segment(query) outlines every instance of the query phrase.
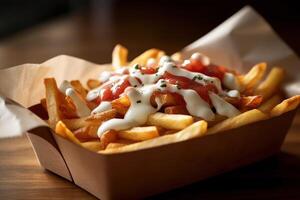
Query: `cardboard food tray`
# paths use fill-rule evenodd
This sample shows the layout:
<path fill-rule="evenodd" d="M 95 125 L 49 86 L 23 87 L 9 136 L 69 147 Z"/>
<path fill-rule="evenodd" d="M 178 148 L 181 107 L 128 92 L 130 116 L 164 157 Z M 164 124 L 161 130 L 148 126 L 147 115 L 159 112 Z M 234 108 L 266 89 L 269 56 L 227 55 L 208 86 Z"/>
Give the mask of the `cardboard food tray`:
<path fill-rule="evenodd" d="M 37 128 L 27 133 L 41 165 L 45 168 L 67 179 L 100 199 L 136 199 L 160 193 L 238 168 L 245 165 L 261 160 L 279 151 L 282 144 L 295 115 L 296 109 L 280 116 L 257 122 L 234 129 L 185 141 L 137 151 L 115 154 L 99 154 L 85 149 L 61 137 L 54 133 L 48 128 Z M 36 114 L 42 116 L 42 109 L 40 104 L 29 108 Z"/>

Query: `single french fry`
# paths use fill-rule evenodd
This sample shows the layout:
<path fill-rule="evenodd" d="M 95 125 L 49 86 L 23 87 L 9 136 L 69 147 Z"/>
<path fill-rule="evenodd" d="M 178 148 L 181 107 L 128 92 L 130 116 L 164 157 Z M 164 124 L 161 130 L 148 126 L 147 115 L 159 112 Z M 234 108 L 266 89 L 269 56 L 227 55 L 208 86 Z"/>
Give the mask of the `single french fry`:
<path fill-rule="evenodd" d="M 79 95 L 80 93 L 80 96 L 84 99 L 85 99 L 87 95 L 87 91 L 86 90 L 83 86 L 79 80 L 72 80 L 70 83 L 71 85 L 75 90 Z"/>
<path fill-rule="evenodd" d="M 100 151 L 101 149 L 101 145 L 100 141 L 90 141 L 86 142 L 82 142 L 81 145 L 85 148 L 91 151 L 96 152 Z"/>
<path fill-rule="evenodd" d="M 204 136 L 206 134 L 207 128 L 207 123 L 204 121 L 199 121 L 194 123 L 182 130 L 176 133 L 162 136 L 148 140 L 120 147 L 119 148 L 107 149 L 103 151 L 99 151 L 99 153 L 109 154 L 113 153 L 117 153 L 126 152 L 144 149 L 149 148 L 151 148 L 164 145 L 183 141 L 198 137 Z"/>
<path fill-rule="evenodd" d="M 65 138 L 66 138 L 75 143 L 81 145 L 80 141 L 76 138 L 74 134 L 70 131 L 62 121 L 60 121 L 56 124 L 55 131 L 55 132 Z"/>
<path fill-rule="evenodd" d="M 94 79 L 90 79 L 87 81 L 87 85 L 90 90 L 94 89 L 100 86 L 101 84 L 102 83 L 98 80 Z"/>
<path fill-rule="evenodd" d="M 49 119 L 48 122 L 49 122 L 49 126 L 53 129 L 55 129 L 55 127 L 58 121 L 62 118 L 62 114 L 59 108 L 59 107 L 61 103 L 61 96 L 59 93 L 59 91 L 56 82 L 54 78 L 45 78 L 44 81 L 46 93 L 46 102 Z"/>
<path fill-rule="evenodd" d="M 162 127 L 168 129 L 180 130 L 185 128 L 193 123 L 193 117 L 189 115 L 172 114 L 168 114 L 157 112 L 158 113 L 151 114 L 148 118 L 147 124 L 149 125 L 153 125 Z"/>
<path fill-rule="evenodd" d="M 100 126 L 95 126 L 87 125 L 89 126 L 85 126 L 78 129 L 74 131 L 74 134 L 78 139 L 83 140 L 89 140 L 98 138 L 97 132 L 99 127 Z"/>
<path fill-rule="evenodd" d="M 106 148 L 106 150 L 108 149 L 112 149 L 117 148 L 128 145 L 136 142 L 134 142 L 134 141 L 122 139 L 119 139 L 114 142 L 109 143 Z M 101 154 L 101 151 L 100 152 Z"/>
<path fill-rule="evenodd" d="M 283 101 L 272 109 L 270 113 L 272 117 L 281 115 L 282 114 L 295 109 L 299 106 L 300 100 L 300 95 L 297 95 Z"/>
<path fill-rule="evenodd" d="M 99 125 L 104 121 L 106 121 L 115 117 L 117 112 L 116 109 L 112 109 L 98 113 L 92 115 L 86 118 L 85 121 L 89 123 L 91 125 Z"/>
<path fill-rule="evenodd" d="M 244 91 L 251 90 L 260 82 L 264 75 L 266 70 L 266 63 L 260 63 L 252 67 L 252 68 L 248 73 L 242 76 L 239 76 L 239 80 L 241 84 L 241 91 Z"/>
<path fill-rule="evenodd" d="M 118 137 L 121 138 L 136 141 L 141 141 L 151 139 L 159 136 L 159 134 L 158 130 L 156 126 L 149 126 L 145 127 L 134 127 L 128 130 L 120 131 L 118 133 Z"/>
<path fill-rule="evenodd" d="M 75 130 L 88 125 L 90 124 L 86 121 L 87 117 L 82 117 L 82 118 L 66 119 L 62 119 L 63 123 L 71 130 Z"/>
<path fill-rule="evenodd" d="M 169 93 L 163 93 L 157 92 L 151 96 L 150 100 L 152 105 L 155 106 L 158 104 L 156 103 L 155 99 L 158 99 L 161 104 L 165 106 L 173 106 L 178 104 L 178 103 L 174 97 L 173 94 Z"/>
<path fill-rule="evenodd" d="M 40 103 L 45 110 L 47 110 L 47 106 L 46 99 L 44 98 L 40 100 Z"/>
<path fill-rule="evenodd" d="M 282 97 L 278 95 L 274 95 L 274 96 L 270 98 L 261 105 L 260 105 L 258 109 L 263 112 L 265 113 L 269 113 L 274 107 L 282 101 Z"/>
<path fill-rule="evenodd" d="M 271 97 L 274 94 L 280 89 L 280 86 L 283 81 L 284 77 L 284 72 L 283 68 L 275 67 L 274 66 L 264 81 L 258 85 L 258 86 L 254 92 L 255 94 L 263 96 L 264 100 L 264 101 Z"/>
<path fill-rule="evenodd" d="M 176 61 L 177 62 L 182 62 L 183 58 L 182 53 L 181 52 L 177 52 L 171 55 L 172 60 Z"/>
<path fill-rule="evenodd" d="M 72 100 L 69 96 L 65 96 L 63 95 L 64 98 L 63 99 L 60 105 L 59 104 L 59 108 L 61 112 L 62 113 L 64 118 L 66 118 L 70 119 L 75 118 L 77 117 L 76 108 Z"/>
<path fill-rule="evenodd" d="M 161 58 L 162 57 L 166 55 L 165 52 L 160 50 L 157 55 L 156 58 L 156 59 L 158 62 Z"/>
<path fill-rule="evenodd" d="M 250 110 L 239 115 L 231 118 L 229 118 L 209 128 L 207 134 L 213 134 L 231 129 L 237 128 L 245 125 L 249 124 L 269 118 L 268 117 L 268 116 L 262 112 L 256 109 L 252 109 L 254 110 Z"/>
<path fill-rule="evenodd" d="M 144 66 L 145 66 L 148 60 L 148 59 L 152 58 L 156 59 L 158 55 L 159 55 L 161 51 L 157 49 L 153 49 L 155 48 L 151 49 L 150 49 L 146 51 L 134 59 L 130 62 L 130 66 L 132 66 L 136 64 L 138 64 Z"/>
<path fill-rule="evenodd" d="M 122 115 L 126 115 L 125 114 L 129 108 L 130 106 L 130 101 L 128 97 L 127 96 L 123 96 L 116 99 L 111 102 L 112 108 L 116 110 L 116 112 Z"/>
<path fill-rule="evenodd" d="M 115 70 L 121 67 L 126 65 L 127 63 L 128 50 L 124 47 L 122 45 L 118 44 L 119 45 L 116 45 L 113 51 L 112 56 L 112 65 Z"/>
<path fill-rule="evenodd" d="M 114 130 L 109 130 L 105 132 L 101 135 L 100 139 L 101 145 L 101 149 L 105 149 L 109 143 L 114 142 L 117 140 L 118 136 L 117 137 L 117 132 Z"/>

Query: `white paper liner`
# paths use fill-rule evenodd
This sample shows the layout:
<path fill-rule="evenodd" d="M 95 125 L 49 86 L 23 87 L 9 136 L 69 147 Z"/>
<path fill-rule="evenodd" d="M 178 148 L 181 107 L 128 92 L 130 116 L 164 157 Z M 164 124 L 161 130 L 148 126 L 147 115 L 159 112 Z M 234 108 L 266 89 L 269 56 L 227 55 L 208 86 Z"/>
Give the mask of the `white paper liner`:
<path fill-rule="evenodd" d="M 300 94 L 300 62 L 296 54 L 279 37 L 265 20 L 250 7 L 246 6 L 219 26 L 198 40 L 184 48 L 182 51 L 185 57 L 189 57 L 194 52 L 200 52 L 205 54 L 210 57 L 213 63 L 237 69 L 238 71 L 245 72 L 254 65 L 260 62 L 267 62 L 269 67 L 278 66 L 285 68 L 287 73 L 288 80 L 283 88 L 289 96 Z M 62 55 L 53 58 L 41 64 L 26 64 L 6 69 L 0 70 L 0 138 L 3 137 L 19 135 L 37 126 L 45 126 L 44 122 L 32 114 L 28 110 L 14 104 L 8 103 L 7 98 L 12 99 L 17 102 L 26 107 L 39 103 L 40 99 L 44 97 L 44 88 L 43 79 L 47 77 L 55 77 L 59 85 L 64 80 L 80 79 L 84 84 L 90 78 L 97 78 L 101 71 L 110 70 L 110 65 L 99 65 L 77 58 Z"/>

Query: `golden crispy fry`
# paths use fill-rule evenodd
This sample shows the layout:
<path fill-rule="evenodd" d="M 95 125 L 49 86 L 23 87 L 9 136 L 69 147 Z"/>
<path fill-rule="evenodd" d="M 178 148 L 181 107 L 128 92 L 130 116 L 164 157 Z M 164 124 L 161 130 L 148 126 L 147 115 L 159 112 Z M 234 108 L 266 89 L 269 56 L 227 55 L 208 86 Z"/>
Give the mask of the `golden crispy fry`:
<path fill-rule="evenodd" d="M 116 110 L 117 112 L 118 113 L 122 115 L 126 115 L 125 114 L 129 108 L 130 106 L 130 101 L 128 97 L 127 96 L 123 96 L 116 99 L 111 102 L 112 108 Z"/>
<path fill-rule="evenodd" d="M 106 121 L 115 117 L 117 112 L 116 109 L 109 109 L 111 110 L 104 111 L 100 113 L 97 113 L 86 118 L 86 121 L 91 125 L 95 125 L 93 126 L 98 125 L 98 126 L 104 121 Z"/>
<path fill-rule="evenodd" d="M 182 130 L 176 133 L 162 136 L 152 139 L 136 143 L 133 144 L 120 147 L 119 148 L 107 149 L 103 151 L 99 151 L 99 153 L 109 154 L 113 153 L 117 153 L 133 151 L 138 150 L 155 147 L 173 143 L 183 141 L 202 136 L 204 136 L 207 130 L 207 123 L 204 121 L 199 121 L 194 123 Z"/>
<path fill-rule="evenodd" d="M 157 112 L 158 113 L 151 114 L 148 118 L 147 124 L 149 125 L 153 125 L 162 127 L 168 129 L 180 130 L 185 128 L 193 123 L 193 117 L 189 115 L 172 114 L 168 114 Z"/>
<path fill-rule="evenodd" d="M 152 95 L 150 100 L 152 105 L 155 106 L 157 106 L 155 99 L 158 99 L 161 104 L 165 106 L 170 106 L 177 105 L 176 99 L 174 98 L 173 94 L 169 93 L 160 93 L 158 92 Z"/>
<path fill-rule="evenodd" d="M 261 105 L 260 105 L 258 109 L 263 112 L 265 113 L 269 113 L 274 107 L 282 101 L 282 97 L 278 95 L 275 95 L 273 96 L 266 101 Z"/>
<path fill-rule="evenodd" d="M 171 55 L 172 60 L 176 61 L 177 62 L 182 62 L 183 61 L 183 57 L 181 52 L 177 52 Z"/>
<path fill-rule="evenodd" d="M 90 124 L 86 121 L 87 117 L 82 117 L 82 118 L 66 119 L 62 119 L 63 123 L 71 130 L 75 130 L 88 125 Z"/>
<path fill-rule="evenodd" d="M 63 97 L 61 104 L 60 103 L 59 108 L 62 113 L 64 118 L 69 118 L 67 119 L 75 118 L 77 117 L 76 108 L 72 100 L 69 96 L 64 96 L 63 94 L 62 99 Z"/>
<path fill-rule="evenodd" d="M 100 141 L 101 143 L 101 149 L 105 149 L 108 144 L 116 141 L 118 137 L 117 134 L 118 133 L 114 130 L 109 130 L 105 132 L 101 135 Z"/>
<path fill-rule="evenodd" d="M 47 106 L 46 99 L 44 98 L 40 100 L 40 103 L 45 110 L 47 110 Z"/>
<path fill-rule="evenodd" d="M 157 57 L 161 55 L 161 51 L 157 49 L 153 49 L 155 48 L 151 49 L 150 49 L 146 51 L 134 59 L 130 62 L 130 66 L 132 66 L 136 64 L 138 64 L 144 66 L 145 66 L 148 60 L 148 59 L 152 58 L 157 59 Z"/>
<path fill-rule="evenodd" d="M 255 65 L 248 73 L 242 76 L 239 76 L 239 80 L 242 86 L 241 91 L 245 91 L 252 90 L 260 81 L 263 77 L 266 70 L 266 63 L 262 63 Z"/>
<path fill-rule="evenodd" d="M 117 148 L 119 147 L 126 146 L 126 145 L 134 143 L 134 141 L 122 139 L 118 139 L 117 141 L 110 143 L 107 145 L 106 150 L 109 149 Z"/>
<path fill-rule="evenodd" d="M 156 58 L 157 61 L 159 61 L 161 57 L 165 56 L 166 55 L 165 52 L 160 50 L 157 55 Z"/>
<path fill-rule="evenodd" d="M 278 67 L 274 67 L 270 72 L 266 78 L 263 82 L 259 84 L 255 91 L 255 94 L 264 96 L 263 97 L 265 102 L 268 98 L 269 98 L 280 89 L 280 86 L 283 81 L 284 77 L 284 71 L 283 69 Z"/>
<path fill-rule="evenodd" d="M 87 91 L 86 90 L 83 86 L 79 80 L 74 80 L 70 82 L 70 83 L 77 93 L 81 95 L 80 96 L 84 99 L 85 99 L 87 95 Z"/>
<path fill-rule="evenodd" d="M 87 149 L 94 152 L 97 152 L 101 150 L 101 145 L 100 141 L 87 141 L 89 142 L 85 142 L 81 143 L 82 146 Z"/>
<path fill-rule="evenodd" d="M 241 114 L 235 117 L 229 118 L 219 123 L 208 129 L 207 135 L 208 134 L 213 134 L 231 129 L 237 128 L 245 125 L 249 124 L 269 118 L 268 117 L 268 116 L 262 112 L 256 109 L 254 109 L 249 111 L 248 111 Z"/>
<path fill-rule="evenodd" d="M 145 127 L 135 127 L 128 130 L 120 131 L 118 133 L 118 137 L 121 138 L 136 141 L 141 141 L 151 139 L 159 136 L 159 134 L 158 130 L 156 126 L 149 126 Z"/>
<path fill-rule="evenodd" d="M 70 131 L 62 121 L 60 121 L 56 124 L 55 131 L 55 132 L 65 138 L 66 138 L 75 143 L 81 145 L 80 141 L 76 138 L 74 134 Z"/>
<path fill-rule="evenodd" d="M 121 67 L 126 65 L 127 63 L 128 50 L 124 47 L 122 45 L 118 44 L 119 45 L 116 45 L 112 53 L 112 65 L 115 70 Z"/>
<path fill-rule="evenodd" d="M 55 129 L 56 124 L 61 118 L 62 120 L 62 114 L 59 108 L 61 104 L 61 95 L 57 87 L 57 86 L 56 82 L 54 78 L 45 78 L 44 81 L 46 93 L 46 102 L 49 119 L 48 121 L 51 128 Z"/>
<path fill-rule="evenodd" d="M 297 108 L 299 106 L 300 100 L 300 95 L 297 95 L 283 101 L 272 109 L 270 113 L 272 117 L 277 116 L 278 116 L 292 110 Z"/>
<path fill-rule="evenodd" d="M 87 125 L 89 126 L 85 126 L 78 129 L 74 131 L 74 134 L 78 139 L 83 140 L 87 140 L 99 138 L 98 137 L 97 133 L 99 126 L 95 126 Z"/>
<path fill-rule="evenodd" d="M 187 110 L 185 105 L 179 105 L 175 106 L 170 106 L 165 108 L 164 111 L 166 114 L 183 114 L 187 115 L 189 114 Z"/>
<path fill-rule="evenodd" d="M 101 84 L 102 83 L 98 80 L 94 79 L 90 79 L 87 81 L 87 85 L 90 90 L 94 89 L 100 86 Z"/>

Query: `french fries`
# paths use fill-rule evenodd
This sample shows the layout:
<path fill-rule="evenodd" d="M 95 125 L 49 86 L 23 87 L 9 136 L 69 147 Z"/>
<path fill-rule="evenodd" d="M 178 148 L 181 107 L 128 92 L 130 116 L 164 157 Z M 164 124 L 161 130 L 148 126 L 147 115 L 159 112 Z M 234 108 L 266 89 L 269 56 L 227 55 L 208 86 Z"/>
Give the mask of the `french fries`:
<path fill-rule="evenodd" d="M 241 114 L 235 117 L 229 118 L 209 128 L 207 134 L 213 134 L 231 129 L 237 128 L 245 125 L 248 124 L 255 123 L 253 122 L 264 120 L 268 118 L 268 116 L 262 112 L 256 109 L 254 109 L 249 111 L 248 111 Z"/>
<path fill-rule="evenodd" d="M 178 62 L 182 62 L 183 58 L 182 54 L 179 52 L 177 52 L 173 54 L 172 53 L 171 57 L 174 61 Z"/>
<path fill-rule="evenodd" d="M 109 130 L 104 133 L 102 135 L 100 139 L 101 147 L 101 149 L 105 149 L 108 144 L 116 141 L 118 137 L 117 132 L 113 130 Z"/>
<path fill-rule="evenodd" d="M 261 63 L 256 65 L 245 75 L 239 77 L 239 82 L 240 80 L 242 86 L 241 90 L 244 91 L 250 90 L 254 88 L 259 82 L 263 77 L 265 73 L 266 69 L 266 63 Z"/>
<path fill-rule="evenodd" d="M 48 120 L 50 127 L 54 129 L 57 123 L 62 117 L 62 113 L 59 108 L 59 107 L 61 103 L 61 98 L 56 82 L 54 78 L 48 78 L 44 80 L 44 81 L 46 92 L 46 102 L 49 119 Z"/>
<path fill-rule="evenodd" d="M 152 58 L 155 59 L 159 59 L 163 54 L 164 56 L 164 52 L 160 50 L 156 49 L 150 49 L 146 51 L 134 59 L 130 62 L 130 66 L 137 64 L 144 66 L 147 63 L 148 59 Z"/>
<path fill-rule="evenodd" d="M 135 141 L 139 141 L 148 140 L 159 136 L 159 134 L 158 130 L 156 126 L 148 126 L 146 127 L 135 127 L 128 130 L 120 131 L 118 133 L 118 137 L 124 139 L 132 140 Z"/>
<path fill-rule="evenodd" d="M 269 113 L 274 107 L 282 101 L 282 97 L 279 95 L 274 95 L 274 96 L 270 98 L 266 101 L 260 106 L 259 107 L 258 109 L 265 113 Z"/>
<path fill-rule="evenodd" d="M 109 109 L 111 110 L 104 111 L 100 113 L 97 113 L 86 118 L 86 121 L 91 125 L 98 125 L 98 126 L 104 121 L 106 121 L 115 117 L 117 112 L 116 109 Z"/>
<path fill-rule="evenodd" d="M 81 145 L 81 143 L 75 136 L 66 126 L 62 121 L 60 121 L 56 124 L 55 131 L 56 133 L 63 137 L 68 139 L 76 144 Z"/>
<path fill-rule="evenodd" d="M 193 117 L 189 115 L 172 114 L 168 114 L 157 112 L 158 113 L 151 114 L 148 118 L 147 124 L 152 125 L 159 126 L 164 128 L 177 130 L 181 130 L 185 128 L 193 123 Z"/>
<path fill-rule="evenodd" d="M 87 85 L 90 90 L 94 89 L 100 86 L 101 84 L 102 83 L 98 80 L 93 79 L 89 79 L 87 82 Z"/>
<path fill-rule="evenodd" d="M 147 102 L 156 112 L 147 115 L 143 123 L 135 124 L 141 119 L 133 119 L 134 126 L 117 127 L 115 131 L 112 127 L 103 133 L 99 132 L 101 126 L 110 125 L 111 121 L 105 124 L 106 121 L 113 119 L 119 122 L 119 119 L 124 119 L 128 113 L 135 113 L 127 111 L 142 101 L 138 99 L 133 101 L 131 96 L 126 93 L 114 96 L 118 89 L 127 90 L 120 84 L 103 82 L 105 88 L 110 84 L 116 89 L 105 95 L 107 99 L 111 98 L 108 103 L 108 108 L 102 109 L 101 105 L 95 110 L 91 112 L 102 100 L 103 90 L 99 92 L 100 96 L 92 101 L 87 100 L 88 93 L 79 80 L 67 81 L 66 93 L 62 88 L 58 89 L 56 82 L 53 78 L 44 79 L 46 98 L 41 99 L 41 104 L 48 112 L 49 117 L 48 121 L 49 125 L 59 135 L 91 151 L 106 154 L 126 152 L 155 147 L 182 141 L 211 134 L 220 134 L 225 131 L 281 115 L 298 107 L 300 103 L 300 94 L 285 100 L 279 95 L 284 76 L 283 68 L 274 67 L 262 82 L 266 69 L 266 63 L 259 63 L 244 75 L 235 74 L 240 85 L 238 96 L 224 94 L 230 90 L 226 86 L 222 94 L 212 93 L 222 99 L 222 103 L 206 102 L 211 109 L 215 116 L 213 121 L 206 122 L 199 116 L 191 116 L 187 108 L 188 102 L 185 98 L 176 98 L 181 92 L 161 90 L 167 86 L 162 84 L 159 89 L 149 94 Z M 150 74 L 158 71 L 160 58 L 166 53 L 157 49 L 149 49 L 131 61 L 129 65 L 138 64 L 142 67 L 134 70 L 141 70 L 143 76 L 150 70 Z M 118 44 L 114 49 L 112 55 L 112 63 L 114 70 L 128 65 L 128 49 Z M 189 84 L 197 84 L 193 82 L 184 83 L 185 78 L 173 81 L 178 90 L 188 88 Z M 100 80 L 91 79 L 86 82 L 89 89 L 102 88 Z M 228 103 L 238 112 L 232 117 L 228 117 L 227 113 L 228 107 L 219 113 L 217 108 L 225 108 Z M 184 61 L 181 53 L 177 52 L 170 57 L 175 61 L 174 65 L 180 64 Z M 195 90 L 201 98 L 205 98 L 205 89 L 197 86 Z M 124 74 L 116 73 L 118 81 L 129 76 L 128 71 Z M 92 114 L 86 115 L 80 111 L 84 107 Z M 67 92 L 70 87 L 73 93 Z M 207 94 L 213 91 L 207 90 Z M 182 88 L 179 83 L 184 84 Z M 125 80 L 131 84 L 130 80 Z"/>
<path fill-rule="evenodd" d="M 300 95 L 295 95 L 297 96 L 294 96 L 281 102 L 281 103 L 277 105 L 272 109 L 270 113 L 273 117 L 281 115 L 287 112 L 295 109 L 299 106 L 300 100 Z"/>
<path fill-rule="evenodd" d="M 128 50 L 124 47 L 122 45 L 118 44 L 119 45 L 116 45 L 113 51 L 112 56 L 112 65 L 115 70 L 121 67 L 126 65 L 127 63 Z"/>
<path fill-rule="evenodd" d="M 84 99 L 86 98 L 87 94 L 87 93 L 86 89 L 82 86 L 81 82 L 77 80 L 74 80 L 70 82 L 70 83 L 77 93 Z"/>
<path fill-rule="evenodd" d="M 274 67 L 270 72 L 265 80 L 256 88 L 255 93 L 255 94 L 263 96 L 264 101 L 268 99 L 270 97 L 275 93 L 276 93 L 280 85 L 283 81 L 284 77 L 284 71 L 283 69 L 278 67 Z"/>
<path fill-rule="evenodd" d="M 91 151 L 96 152 L 100 151 L 101 149 L 101 145 L 100 141 L 87 141 L 89 142 L 85 142 L 81 143 L 82 147 L 83 147 Z"/>
<path fill-rule="evenodd" d="M 119 147 L 107 149 L 99 152 L 100 153 L 108 154 L 115 153 L 126 152 L 138 150 L 147 148 L 151 148 L 164 145 L 187 140 L 198 137 L 204 136 L 206 133 L 207 127 L 207 123 L 204 121 L 199 121 L 194 123 L 182 130 L 176 133 L 162 136 L 152 139 L 129 145 L 127 145 Z"/>
<path fill-rule="evenodd" d="M 96 139 L 98 138 L 97 131 L 99 127 L 100 126 L 96 126 L 88 125 L 89 126 L 85 126 L 78 129 L 74 131 L 74 135 L 80 140 L 87 140 Z"/>

